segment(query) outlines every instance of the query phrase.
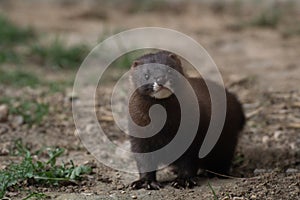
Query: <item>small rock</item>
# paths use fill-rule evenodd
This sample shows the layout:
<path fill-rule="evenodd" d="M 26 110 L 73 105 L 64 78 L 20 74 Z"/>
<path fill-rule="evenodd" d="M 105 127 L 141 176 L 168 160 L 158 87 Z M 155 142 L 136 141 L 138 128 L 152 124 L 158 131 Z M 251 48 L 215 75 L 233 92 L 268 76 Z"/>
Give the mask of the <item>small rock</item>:
<path fill-rule="evenodd" d="M 233 200 L 244 200 L 244 197 L 233 197 Z"/>
<path fill-rule="evenodd" d="M 74 135 L 77 137 L 81 136 L 80 135 L 80 133 L 78 129 L 77 128 L 74 132 Z"/>
<path fill-rule="evenodd" d="M 70 193 L 74 191 L 70 188 L 68 188 L 64 191 L 68 193 Z"/>
<path fill-rule="evenodd" d="M 82 192 L 81 194 L 83 194 L 85 196 L 90 196 L 94 194 L 90 192 L 89 193 L 87 192 Z"/>
<path fill-rule="evenodd" d="M 9 110 L 7 105 L 3 104 L 1 105 L 0 106 L 0 122 L 6 122 L 8 119 Z"/>
<path fill-rule="evenodd" d="M 137 199 L 137 196 L 136 195 L 132 195 L 131 198 L 133 199 Z"/>
<path fill-rule="evenodd" d="M 265 169 L 255 169 L 254 171 L 254 175 L 257 175 L 262 174 L 267 172 L 267 170 Z"/>
<path fill-rule="evenodd" d="M 125 194 L 127 192 L 123 190 L 120 191 L 121 194 Z"/>
<path fill-rule="evenodd" d="M 97 166 L 96 162 L 93 160 L 88 160 L 86 161 L 82 164 L 88 166 L 92 168 L 96 168 Z"/>
<path fill-rule="evenodd" d="M 78 99 L 78 94 L 77 93 L 73 91 L 69 91 L 67 94 L 67 97 L 69 101 L 76 100 Z"/>
<path fill-rule="evenodd" d="M 282 135 L 282 132 L 280 131 L 275 131 L 274 134 L 274 139 L 277 140 L 279 139 L 280 135 Z"/>
<path fill-rule="evenodd" d="M 266 144 L 269 140 L 269 137 L 267 136 L 263 136 L 262 138 L 262 142 Z"/>
<path fill-rule="evenodd" d="M 250 199 L 257 199 L 256 194 L 255 196 L 254 194 L 250 196 Z"/>
<path fill-rule="evenodd" d="M 0 149 L 0 156 L 4 156 L 9 155 L 9 151 L 10 152 L 7 148 L 2 148 L 4 149 Z"/>
<path fill-rule="evenodd" d="M 221 199 L 223 200 L 229 200 L 231 199 L 227 196 L 223 198 Z"/>
<path fill-rule="evenodd" d="M 286 171 L 287 174 L 294 174 L 299 172 L 299 170 L 297 169 L 292 168 L 288 168 Z"/>
<path fill-rule="evenodd" d="M 120 185 L 117 185 L 116 189 L 117 187 L 117 190 L 122 190 L 125 186 L 122 184 L 118 184 Z"/>
<path fill-rule="evenodd" d="M 111 197 L 113 199 L 117 199 L 116 194 L 112 193 L 114 194 L 110 194 L 109 197 Z"/>
<path fill-rule="evenodd" d="M 17 127 L 23 124 L 24 120 L 23 116 L 19 115 L 14 117 L 13 116 L 12 125 L 15 127 Z"/>

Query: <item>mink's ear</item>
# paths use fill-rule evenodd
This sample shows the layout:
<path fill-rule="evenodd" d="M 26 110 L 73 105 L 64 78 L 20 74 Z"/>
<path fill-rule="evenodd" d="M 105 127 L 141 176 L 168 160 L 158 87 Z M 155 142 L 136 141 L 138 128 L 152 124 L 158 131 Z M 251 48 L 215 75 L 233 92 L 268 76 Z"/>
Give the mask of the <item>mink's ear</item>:
<path fill-rule="evenodd" d="M 168 56 L 174 60 L 175 60 L 178 65 L 181 66 L 181 62 L 179 58 L 178 58 L 176 54 L 170 53 Z"/>
<path fill-rule="evenodd" d="M 131 66 L 131 68 L 134 68 L 141 64 L 141 62 L 139 61 L 134 61 Z"/>
<path fill-rule="evenodd" d="M 175 60 L 178 59 L 176 55 L 172 53 L 171 54 L 170 52 L 169 57 Z"/>

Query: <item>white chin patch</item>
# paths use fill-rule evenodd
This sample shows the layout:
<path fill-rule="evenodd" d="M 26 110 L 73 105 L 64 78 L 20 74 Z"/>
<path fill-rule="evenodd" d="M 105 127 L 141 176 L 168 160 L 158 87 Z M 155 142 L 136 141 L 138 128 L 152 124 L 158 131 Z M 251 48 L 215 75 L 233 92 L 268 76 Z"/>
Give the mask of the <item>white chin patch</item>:
<path fill-rule="evenodd" d="M 172 93 L 169 89 L 165 88 L 163 88 L 156 92 L 151 94 L 151 97 L 153 97 L 157 99 L 162 99 L 167 98 L 172 95 Z"/>

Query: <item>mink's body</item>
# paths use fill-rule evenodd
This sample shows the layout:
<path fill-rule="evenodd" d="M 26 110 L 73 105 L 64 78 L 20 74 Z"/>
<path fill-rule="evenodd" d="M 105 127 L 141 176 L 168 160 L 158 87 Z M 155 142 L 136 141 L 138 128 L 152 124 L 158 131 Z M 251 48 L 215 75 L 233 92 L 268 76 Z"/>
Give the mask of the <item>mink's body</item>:
<path fill-rule="evenodd" d="M 172 88 L 172 74 L 165 75 L 167 72 L 161 67 L 152 68 L 148 66 L 144 69 L 139 68 L 142 64 L 156 63 L 166 65 L 176 70 L 183 75 L 184 75 L 179 57 L 169 52 L 161 51 L 160 52 L 145 55 L 136 60 L 132 65 L 131 74 L 132 82 L 134 86 L 141 85 L 132 95 L 129 102 L 129 112 L 133 122 L 142 127 L 150 124 L 149 110 L 151 106 L 158 104 L 164 107 L 167 114 L 167 118 L 163 127 L 158 133 L 151 137 L 146 138 L 130 137 L 131 147 L 132 151 L 140 153 L 152 152 L 161 148 L 168 144 L 175 136 L 178 130 L 181 119 L 181 113 L 179 101 L 169 88 Z M 238 138 L 238 134 L 242 129 L 245 123 L 245 119 L 241 104 L 234 95 L 226 91 L 227 101 L 227 106 L 226 117 L 222 133 L 218 141 L 210 153 L 204 159 L 199 159 L 198 154 L 210 122 L 211 114 L 211 104 L 210 97 L 207 86 L 202 78 L 189 78 L 185 76 L 195 92 L 200 112 L 200 119 L 197 133 L 192 143 L 186 151 L 176 161 L 171 164 L 175 170 L 178 176 L 172 184 L 176 187 L 192 187 L 196 183 L 191 179 L 196 175 L 199 168 L 205 169 L 222 174 L 227 174 L 233 157 Z M 132 183 L 132 187 L 136 189 L 142 188 L 151 189 L 158 189 L 160 185 L 156 180 L 156 171 L 143 173 L 144 169 L 151 161 L 146 159 L 137 159 L 137 165 L 140 172 L 140 179 Z M 138 135 L 144 135 L 142 133 L 129 123 L 129 132 Z M 213 87 L 222 88 L 216 84 L 213 84 Z M 152 85 L 158 85 L 157 87 Z"/>

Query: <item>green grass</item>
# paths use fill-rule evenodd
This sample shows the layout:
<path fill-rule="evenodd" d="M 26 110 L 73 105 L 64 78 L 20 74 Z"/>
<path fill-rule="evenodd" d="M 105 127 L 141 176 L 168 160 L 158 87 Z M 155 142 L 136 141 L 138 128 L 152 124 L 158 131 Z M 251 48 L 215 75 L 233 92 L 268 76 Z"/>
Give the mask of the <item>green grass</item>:
<path fill-rule="evenodd" d="M 214 198 L 212 199 L 217 200 L 218 200 L 218 198 L 215 191 L 209 182 L 208 181 L 208 185 L 213 194 L 213 196 Z"/>
<path fill-rule="evenodd" d="M 250 23 L 250 25 L 254 26 L 272 28 L 276 28 L 281 21 L 283 16 L 282 15 L 282 11 L 279 7 L 275 6 L 270 6 L 262 11 L 256 16 L 254 17 Z"/>
<path fill-rule="evenodd" d="M 71 87 L 73 84 L 73 80 L 71 77 L 70 80 L 58 80 L 54 81 L 42 80 L 33 72 L 27 71 L 21 69 L 11 70 L 6 70 L 0 69 L 0 84 L 3 85 L 19 88 L 26 87 L 36 88 L 41 87 L 47 87 L 49 92 L 60 92 L 64 91 L 66 87 Z"/>
<path fill-rule="evenodd" d="M 75 80 L 64 80 L 62 81 L 50 81 L 46 82 L 47 87 L 49 88 L 49 92 L 55 93 L 56 92 L 61 92 L 66 91 L 64 90 L 68 87 L 73 87 L 74 81 Z"/>
<path fill-rule="evenodd" d="M 60 148 L 47 148 L 46 150 L 42 149 L 33 154 L 29 150 L 22 142 L 21 140 L 17 140 L 15 146 L 18 155 L 22 157 L 22 161 L 19 163 L 13 163 L 9 165 L 6 169 L 0 171 L 0 198 L 3 198 L 8 188 L 13 186 L 17 188 L 20 187 L 20 189 L 25 182 L 43 186 L 59 186 L 63 182 L 64 184 L 79 181 L 81 180 L 83 174 L 87 174 L 91 173 L 91 168 L 83 165 L 79 166 L 75 166 L 72 161 L 66 164 L 57 165 L 57 158 L 61 156 L 64 152 L 64 149 Z M 46 161 L 35 159 L 37 157 L 43 152 L 46 151 L 48 159 Z M 30 196 L 33 196 L 37 194 L 42 195 L 39 193 L 32 193 Z"/>
<path fill-rule="evenodd" d="M 34 31 L 30 28 L 25 28 L 19 27 L 15 25 L 5 17 L 0 15 L 0 47 L 5 46 L 9 46 L 22 43 L 25 43 L 29 41 L 35 37 L 35 35 Z M 4 50 L 2 49 L 0 49 L 0 50 Z"/>
<path fill-rule="evenodd" d="M 39 125 L 42 121 L 44 117 L 44 116 L 48 115 L 49 111 L 49 105 L 44 103 L 40 103 L 36 101 L 30 100 L 17 100 L 12 98 L 6 97 L 4 97 L 0 99 L 0 104 L 3 103 L 8 105 L 9 109 L 9 114 L 17 116 L 22 116 L 25 123 L 31 126 L 35 124 Z"/>
<path fill-rule="evenodd" d="M 15 25 L 9 20 L 5 17 L 1 15 L 0 16 L 0 63 L 5 63 L 9 62 L 14 63 L 20 62 L 22 58 L 21 57 L 18 53 L 16 49 L 16 46 L 21 44 L 25 44 L 29 42 L 35 38 L 35 34 L 33 30 L 31 28 L 27 28 L 19 27 Z"/>
<path fill-rule="evenodd" d="M 129 69 L 132 63 L 134 58 L 133 57 L 133 56 L 129 54 L 126 54 L 116 59 L 111 65 L 116 67 L 118 68 L 125 69 Z"/>
<path fill-rule="evenodd" d="M 36 44 L 31 46 L 30 52 L 30 56 L 40 64 L 50 67 L 54 68 L 73 69 L 79 68 L 80 65 L 83 61 L 85 57 L 88 53 L 88 47 L 85 45 L 80 44 L 71 46 L 66 45 L 62 40 L 56 39 L 47 45 Z"/>
<path fill-rule="evenodd" d="M 300 36 L 300 29 L 299 22 L 293 26 L 286 27 L 281 31 L 281 35 L 285 38 L 293 36 Z"/>
<path fill-rule="evenodd" d="M 240 154 L 238 154 L 234 157 L 233 161 L 233 165 L 238 166 L 242 165 L 245 161 L 245 159 L 244 155 Z"/>
<path fill-rule="evenodd" d="M 28 86 L 34 88 L 39 85 L 41 85 L 42 81 L 34 74 L 26 71 L 20 70 L 8 71 L 0 69 L 0 84 L 12 86 L 17 87 L 21 87 Z"/>
<path fill-rule="evenodd" d="M 49 196 L 46 195 L 42 193 L 31 192 L 29 195 L 22 199 L 22 200 L 26 200 L 34 198 L 37 199 L 49 199 Z"/>
<path fill-rule="evenodd" d="M 151 52 L 151 50 L 153 51 L 153 49 L 143 49 L 144 50 L 138 50 L 132 51 L 121 56 L 115 60 L 114 61 L 111 65 L 118 68 L 124 69 L 128 69 L 130 68 L 133 61 L 139 57 L 147 53 Z M 120 49 L 122 49 L 122 47 L 120 44 Z"/>
<path fill-rule="evenodd" d="M 166 0 L 150 0 L 152 1 L 146 0 L 129 0 L 131 1 L 127 1 L 127 7 L 126 11 L 129 13 L 133 13 L 148 12 L 163 11 L 170 10 L 170 3 L 168 4 Z M 123 1 L 121 2 L 116 1 L 119 3 L 123 3 Z"/>
<path fill-rule="evenodd" d="M 14 24 L 5 17 L 0 14 L 0 63 L 17 63 L 21 62 L 32 63 L 36 62 L 39 64 L 49 66 L 54 68 L 73 69 L 78 68 L 87 54 L 89 49 L 88 46 L 81 44 L 69 46 L 65 44 L 62 40 L 57 39 L 53 40 L 50 44 L 45 45 L 40 43 L 37 39 L 36 35 L 33 29 L 20 27 Z M 21 46 L 25 51 L 19 51 Z"/>
<path fill-rule="evenodd" d="M 5 48 L 0 46 L 0 63 L 19 63 L 22 59 L 22 57 L 14 50 L 10 48 Z"/>
<path fill-rule="evenodd" d="M 64 91 L 66 87 L 71 87 L 74 81 L 70 80 L 61 80 L 55 81 L 41 80 L 38 76 L 31 72 L 21 70 L 11 71 L 1 70 L 0 68 L 0 84 L 10 87 L 16 88 L 29 87 L 34 88 L 43 87 L 47 92 L 51 93 L 60 92 Z M 35 100 L 20 98 L 15 98 L 2 96 L 0 99 L 0 104 L 6 104 L 9 108 L 9 114 L 15 116 L 22 116 L 23 120 L 23 123 L 28 124 L 30 128 L 33 125 L 37 125 L 41 124 L 43 120 L 49 113 L 49 107 L 48 103 L 45 103 Z"/>

